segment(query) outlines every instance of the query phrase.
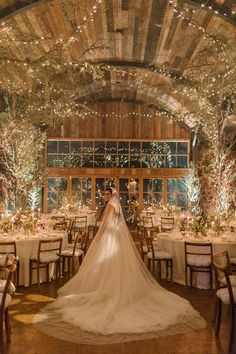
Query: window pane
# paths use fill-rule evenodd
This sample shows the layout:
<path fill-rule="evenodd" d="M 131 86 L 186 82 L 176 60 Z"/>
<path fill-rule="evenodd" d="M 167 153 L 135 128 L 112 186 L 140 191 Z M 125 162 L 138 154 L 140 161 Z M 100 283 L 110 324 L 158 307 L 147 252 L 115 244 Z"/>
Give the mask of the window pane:
<path fill-rule="evenodd" d="M 66 191 L 67 189 L 67 179 L 65 178 L 60 178 L 56 179 L 59 181 L 57 181 L 58 185 L 58 190 L 62 191 Z"/>
<path fill-rule="evenodd" d="M 177 159 L 177 167 L 180 168 L 187 168 L 188 166 L 188 157 L 186 156 L 178 156 Z"/>
<path fill-rule="evenodd" d="M 59 152 L 62 153 L 69 153 L 69 141 L 59 141 Z"/>
<path fill-rule="evenodd" d="M 153 191 L 156 192 L 162 192 L 162 187 L 163 183 L 162 179 L 154 179 L 153 182 Z"/>
<path fill-rule="evenodd" d="M 177 192 L 184 193 L 186 193 L 187 187 L 186 189 L 186 184 L 184 179 L 178 179 L 177 182 Z"/>
<path fill-rule="evenodd" d="M 152 154 L 152 149 L 153 147 L 152 142 L 143 142 L 142 145 L 142 152 L 146 154 Z"/>
<path fill-rule="evenodd" d="M 75 191 L 81 191 L 81 179 L 79 178 L 72 178 L 72 190 Z"/>
<path fill-rule="evenodd" d="M 92 182 L 91 178 L 82 178 L 82 190 L 85 191 L 91 191 L 92 185 L 91 186 Z"/>
<path fill-rule="evenodd" d="M 147 154 L 143 154 L 142 157 L 141 162 L 142 160 L 142 167 L 145 168 L 151 168 L 153 165 L 153 157 L 151 155 Z"/>
<path fill-rule="evenodd" d="M 82 151 L 83 153 L 92 154 L 93 152 L 93 141 L 83 141 L 82 144 Z"/>
<path fill-rule="evenodd" d="M 155 193 L 153 196 L 153 204 L 158 204 L 162 202 L 162 194 L 158 193 Z"/>
<path fill-rule="evenodd" d="M 129 143 L 127 142 L 118 142 L 118 154 L 124 154 L 128 153 L 129 149 Z"/>
<path fill-rule="evenodd" d="M 116 154 L 117 152 L 117 142 L 108 142 L 110 141 L 106 142 L 106 153 L 109 154 Z"/>
<path fill-rule="evenodd" d="M 140 153 L 140 149 L 141 145 L 140 142 L 130 142 L 130 153 L 133 154 L 138 154 Z"/>
<path fill-rule="evenodd" d="M 47 166 L 50 167 L 57 167 L 58 165 L 57 155 L 48 155 L 47 160 Z"/>
<path fill-rule="evenodd" d="M 82 195 L 82 205 L 89 206 L 91 205 L 91 193 L 89 192 L 83 192 Z"/>
<path fill-rule="evenodd" d="M 117 159 L 116 155 L 106 155 L 106 167 L 117 167 L 118 163 L 118 159 Z"/>
<path fill-rule="evenodd" d="M 153 201 L 152 195 L 148 193 L 143 193 L 143 202 L 145 206 L 152 205 Z"/>
<path fill-rule="evenodd" d="M 144 192 L 148 192 L 152 190 L 152 179 L 143 179 L 143 190 Z"/>
<path fill-rule="evenodd" d="M 119 155 L 118 160 L 118 166 L 121 167 L 129 167 L 129 160 L 128 155 Z"/>
<path fill-rule="evenodd" d="M 71 158 L 71 166 L 74 167 L 81 167 L 81 157 L 78 155 L 72 155 Z"/>
<path fill-rule="evenodd" d="M 153 152 L 156 154 L 164 154 L 164 144 L 165 143 L 161 142 L 154 141 L 153 143 L 152 141 L 153 148 Z"/>
<path fill-rule="evenodd" d="M 176 142 L 167 142 L 166 145 L 166 154 L 168 153 L 172 154 L 176 154 Z"/>
<path fill-rule="evenodd" d="M 120 195 L 120 199 L 121 205 L 127 205 L 128 203 L 128 194 L 126 193 L 121 193 Z"/>
<path fill-rule="evenodd" d="M 131 155 L 130 158 L 130 167 L 135 168 L 140 168 L 141 166 L 140 156 L 138 155 L 139 156 L 135 156 Z"/>
<path fill-rule="evenodd" d="M 100 168 L 105 167 L 105 156 L 103 155 L 94 155 L 94 167 Z"/>
<path fill-rule="evenodd" d="M 94 152 L 97 153 L 105 153 L 105 142 L 101 142 L 103 141 L 99 142 L 95 142 Z"/>
<path fill-rule="evenodd" d="M 153 158 L 152 167 L 155 168 L 163 168 L 164 166 L 164 156 L 160 155 L 154 155 Z"/>
<path fill-rule="evenodd" d="M 177 201 L 176 200 L 176 196 L 177 195 L 168 193 L 167 196 L 167 204 L 172 205 L 176 205 Z"/>
<path fill-rule="evenodd" d="M 176 191 L 176 188 L 177 184 L 175 179 L 167 179 L 167 190 L 168 192 L 172 192 Z"/>
<path fill-rule="evenodd" d="M 81 141 L 71 141 L 71 152 L 78 153 L 82 152 L 81 151 Z"/>
<path fill-rule="evenodd" d="M 57 153 L 57 141 L 48 141 L 47 144 L 47 152 L 50 153 Z"/>
<path fill-rule="evenodd" d="M 179 154 L 188 154 L 188 143 L 186 142 L 178 142 L 177 145 L 178 151 L 177 149 L 178 153 Z"/>
<path fill-rule="evenodd" d="M 177 205 L 182 208 L 185 208 L 187 205 L 187 195 L 185 194 L 179 194 L 177 198 Z"/>
<path fill-rule="evenodd" d="M 176 157 L 174 156 L 166 156 L 166 167 L 171 168 L 175 168 L 176 166 Z"/>
<path fill-rule="evenodd" d="M 128 181 L 128 179 L 119 179 L 119 187 L 120 191 L 127 191 Z"/>
<path fill-rule="evenodd" d="M 83 155 L 82 158 L 82 166 L 85 167 L 93 167 L 93 155 Z"/>
<path fill-rule="evenodd" d="M 103 178 L 96 178 L 96 190 L 99 191 L 99 190 L 104 191 L 105 189 L 105 179 Z"/>

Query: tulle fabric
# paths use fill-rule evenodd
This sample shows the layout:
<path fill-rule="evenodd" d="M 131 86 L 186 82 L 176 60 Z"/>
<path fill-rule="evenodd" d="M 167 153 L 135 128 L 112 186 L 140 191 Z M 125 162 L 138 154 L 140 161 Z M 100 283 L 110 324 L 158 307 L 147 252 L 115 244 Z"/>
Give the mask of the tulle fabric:
<path fill-rule="evenodd" d="M 121 210 L 118 193 L 114 190 L 113 197 L 106 207 L 101 225 L 89 249 L 77 274 L 58 291 L 58 298 L 52 303 L 44 308 L 34 319 L 35 325 L 42 331 L 50 335 L 72 342 L 91 344 L 101 344 L 116 343 L 180 333 L 190 329 L 199 329 L 205 327 L 205 321 L 188 301 L 166 290 L 159 285 L 150 273 L 141 259 L 128 229 Z"/>

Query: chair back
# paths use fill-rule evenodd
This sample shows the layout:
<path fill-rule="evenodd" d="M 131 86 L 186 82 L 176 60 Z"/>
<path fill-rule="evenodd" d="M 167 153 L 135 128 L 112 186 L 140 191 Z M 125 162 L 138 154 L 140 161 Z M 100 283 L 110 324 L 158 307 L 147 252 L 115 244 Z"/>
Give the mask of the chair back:
<path fill-rule="evenodd" d="M 83 231 L 79 234 L 79 238 L 78 242 L 80 243 L 80 250 L 81 248 L 84 252 L 85 254 L 87 250 L 88 236 L 88 231 L 86 230 L 81 230 Z"/>
<path fill-rule="evenodd" d="M 147 236 L 147 233 L 145 239 L 147 244 L 148 252 L 151 252 L 152 254 L 152 258 L 155 259 L 155 253 L 153 243 L 153 237 L 151 236 Z"/>
<path fill-rule="evenodd" d="M 45 254 L 50 255 L 50 254 L 55 255 L 61 255 L 62 243 L 62 238 L 54 238 L 52 239 L 45 240 L 41 240 L 39 241 L 38 254 L 38 262 L 40 262 L 40 256 Z"/>
<path fill-rule="evenodd" d="M 67 228 L 67 223 L 65 222 L 57 222 L 53 225 L 53 229 L 56 230 L 66 230 Z"/>
<path fill-rule="evenodd" d="M 185 263 L 187 266 L 188 262 L 188 257 L 191 256 L 202 257 L 201 259 L 205 260 L 211 259 L 212 255 L 212 243 L 200 242 L 185 242 Z"/>
<path fill-rule="evenodd" d="M 5 305 L 7 294 L 11 293 L 10 292 L 11 283 L 13 276 L 14 272 L 16 271 L 17 265 L 17 259 L 14 255 L 10 254 L 9 256 L 7 253 L 6 257 L 7 259 L 7 263 L 11 263 L 11 265 L 10 267 L 8 266 L 4 268 L 4 270 L 6 282 L 3 293 L 2 300 L 0 306 L 0 321 L 3 321 L 5 310 Z"/>
<path fill-rule="evenodd" d="M 143 216 L 143 227 L 146 228 L 146 227 L 148 228 L 153 227 L 153 221 L 152 216 Z"/>
<path fill-rule="evenodd" d="M 87 216 L 79 216 L 75 217 L 73 225 L 74 228 L 82 229 L 86 229 L 87 227 Z"/>
<path fill-rule="evenodd" d="M 161 231 L 169 231 L 173 229 L 174 227 L 174 218 L 172 217 L 161 217 Z"/>
<path fill-rule="evenodd" d="M 10 241 L 6 242 L 0 242 L 0 248 L 1 246 L 0 255 L 4 255 L 11 254 L 15 256 L 16 258 L 16 245 L 15 241 Z"/>
<path fill-rule="evenodd" d="M 217 289 L 223 288 L 227 287 L 229 295 L 230 303 L 233 307 L 235 305 L 233 293 L 232 286 L 230 279 L 232 272 L 230 264 L 230 260 L 227 251 L 212 255 L 212 263 L 215 275 L 215 277 Z M 222 284 L 222 279 L 224 279 L 224 284 Z"/>

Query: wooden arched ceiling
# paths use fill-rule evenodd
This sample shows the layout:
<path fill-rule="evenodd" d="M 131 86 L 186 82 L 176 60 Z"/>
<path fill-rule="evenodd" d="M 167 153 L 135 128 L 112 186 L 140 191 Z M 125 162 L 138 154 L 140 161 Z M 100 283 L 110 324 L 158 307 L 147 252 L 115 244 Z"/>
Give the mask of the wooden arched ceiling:
<path fill-rule="evenodd" d="M 185 104 L 184 111 L 191 111 L 188 100 L 183 98 L 180 103 L 174 101 L 168 89 L 175 78 L 182 77 L 191 63 L 192 58 L 202 49 L 206 35 L 220 35 L 231 40 L 232 44 L 232 52 L 236 52 L 235 2 L 231 0 L 204 1 L 205 7 L 201 6 L 202 1 L 130 0 L 1 0 L 0 5 L 0 15 L 2 19 L 2 25 L 0 29 L 0 64 L 11 63 L 16 63 L 15 72 L 16 81 L 22 81 L 23 86 L 25 79 L 22 75 L 21 67 L 34 65 L 40 62 L 45 66 L 50 59 L 57 69 L 58 60 L 64 66 L 71 64 L 88 61 L 95 63 L 123 62 L 123 71 L 126 63 L 127 75 L 119 74 L 111 72 L 105 79 L 91 83 L 78 92 L 74 86 L 72 93 L 77 100 L 88 99 L 95 97 L 109 99 L 119 97 L 124 100 L 125 91 L 132 81 L 129 71 L 134 70 L 139 76 L 142 71 L 142 87 L 137 86 L 127 92 L 128 99 L 142 101 L 159 106 L 172 101 L 172 107 Z M 159 67 L 164 67 L 168 75 L 161 78 L 160 72 L 149 75 L 148 68 L 149 64 Z M 4 66 L 3 70 L 7 74 L 8 68 Z M 9 66 L 11 73 L 13 69 Z"/>

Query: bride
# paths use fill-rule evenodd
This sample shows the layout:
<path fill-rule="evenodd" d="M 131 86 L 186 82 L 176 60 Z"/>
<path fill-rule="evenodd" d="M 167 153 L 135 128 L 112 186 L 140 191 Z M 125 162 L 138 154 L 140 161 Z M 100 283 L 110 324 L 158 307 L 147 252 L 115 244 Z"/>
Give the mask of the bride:
<path fill-rule="evenodd" d="M 190 329 L 199 329 L 205 327 L 205 321 L 188 301 L 162 288 L 150 273 L 141 259 L 130 234 L 122 213 L 118 192 L 114 189 L 108 188 L 105 192 L 105 200 L 107 204 L 103 213 L 101 225 L 89 249 L 77 274 L 58 291 L 58 297 L 55 301 L 44 308 L 35 318 L 34 323 L 41 331 L 64 340 L 89 344 L 103 344 L 150 338 L 180 333 Z"/>

